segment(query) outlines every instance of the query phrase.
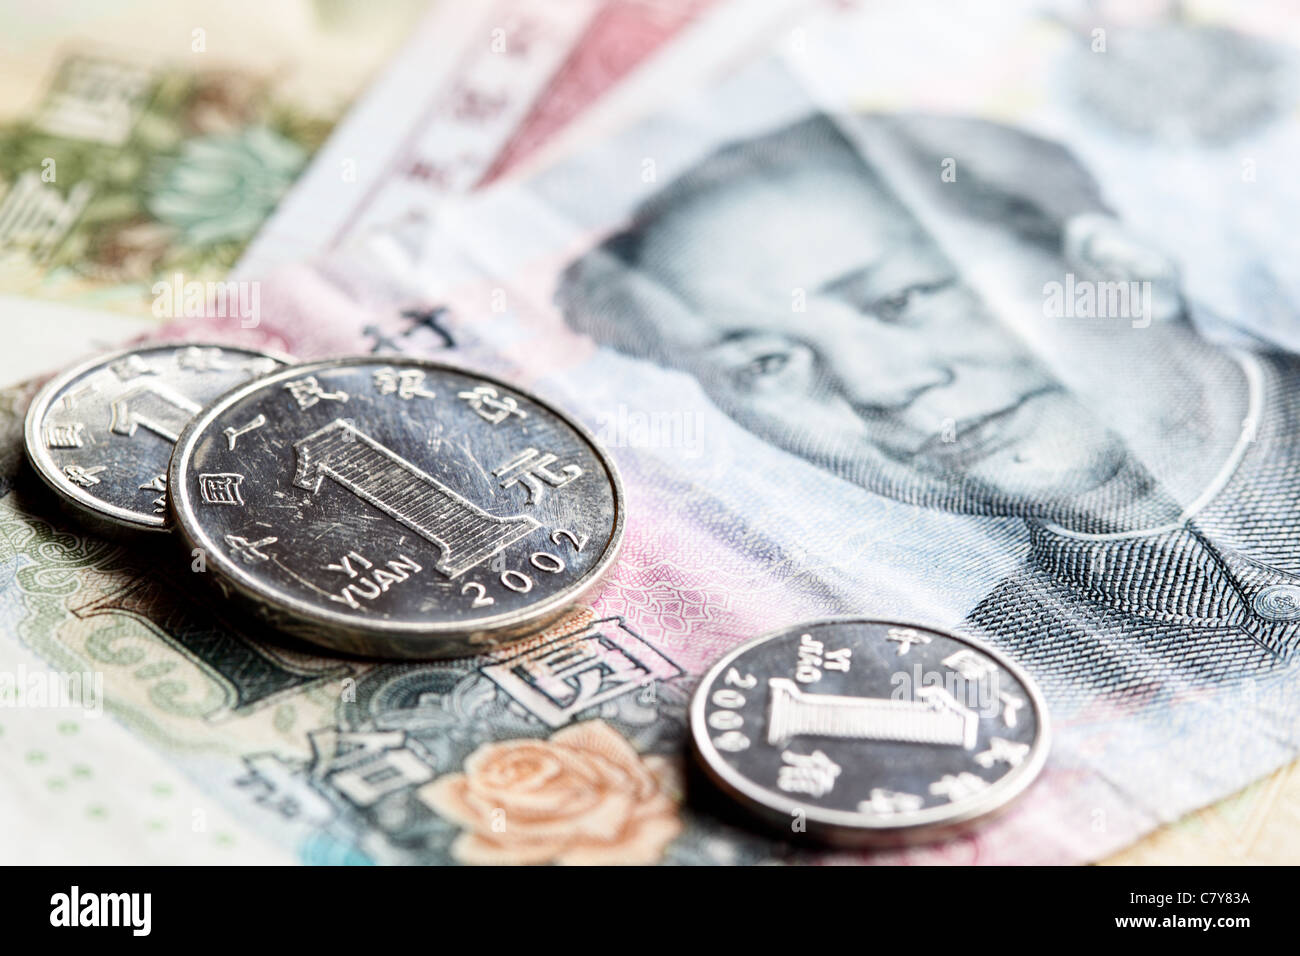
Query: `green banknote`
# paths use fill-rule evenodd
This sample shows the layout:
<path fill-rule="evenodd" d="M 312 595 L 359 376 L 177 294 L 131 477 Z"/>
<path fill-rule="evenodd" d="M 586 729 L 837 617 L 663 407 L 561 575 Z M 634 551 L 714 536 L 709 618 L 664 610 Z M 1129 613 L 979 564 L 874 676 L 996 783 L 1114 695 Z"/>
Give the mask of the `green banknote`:
<path fill-rule="evenodd" d="M 204 282 L 223 278 L 419 9 L 415 2 L 387 4 L 382 11 L 355 3 L 206 4 L 136 1 L 130 3 L 50 4 L 37 17 L 16 8 L 0 19 L 0 292 L 149 316 L 172 317 L 171 300 L 154 289 L 157 282 Z"/>

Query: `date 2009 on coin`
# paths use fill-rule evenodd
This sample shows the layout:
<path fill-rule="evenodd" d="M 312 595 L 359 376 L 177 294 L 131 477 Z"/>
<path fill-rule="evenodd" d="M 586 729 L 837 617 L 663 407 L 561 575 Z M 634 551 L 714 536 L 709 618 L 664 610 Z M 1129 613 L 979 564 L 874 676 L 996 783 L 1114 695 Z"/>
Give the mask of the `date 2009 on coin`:
<path fill-rule="evenodd" d="M 943 837 L 1003 809 L 1033 781 L 1044 763 L 1048 744 L 1048 716 L 1041 696 L 1031 678 L 998 652 L 966 637 L 917 625 L 865 620 L 834 620 L 811 623 L 757 639 L 724 656 L 701 681 L 691 706 L 692 734 L 698 757 L 716 783 L 750 812 L 772 821 L 806 823 L 809 835 L 844 844 L 905 842 Z"/>

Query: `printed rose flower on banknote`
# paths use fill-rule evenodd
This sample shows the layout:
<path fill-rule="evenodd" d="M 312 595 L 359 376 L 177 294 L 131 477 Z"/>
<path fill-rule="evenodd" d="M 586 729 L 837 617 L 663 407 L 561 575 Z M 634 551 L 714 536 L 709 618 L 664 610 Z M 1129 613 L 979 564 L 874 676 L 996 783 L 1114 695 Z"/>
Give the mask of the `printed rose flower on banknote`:
<path fill-rule="evenodd" d="M 517 739 L 484 744 L 466 758 L 463 773 L 446 774 L 426 785 L 420 793 L 427 804 L 445 818 L 466 828 L 451 847 L 455 859 L 469 864 L 647 864 L 657 862 L 681 829 L 668 762 L 656 756 L 642 757 L 616 730 L 598 719 L 560 730 L 547 739 Z"/>

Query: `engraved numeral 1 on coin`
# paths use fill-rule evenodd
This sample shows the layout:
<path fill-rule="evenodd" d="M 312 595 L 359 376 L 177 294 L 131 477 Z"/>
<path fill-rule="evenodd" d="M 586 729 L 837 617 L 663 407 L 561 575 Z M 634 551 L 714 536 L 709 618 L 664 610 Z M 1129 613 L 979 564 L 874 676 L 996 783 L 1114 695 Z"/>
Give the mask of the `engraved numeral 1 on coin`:
<path fill-rule="evenodd" d="M 442 552 L 435 569 L 453 579 L 541 526 L 530 516 L 497 517 L 488 513 L 342 419 L 337 420 L 295 443 L 297 466 L 294 485 L 316 492 L 326 476 L 434 544 Z"/>
<path fill-rule="evenodd" d="M 916 691 L 916 700 L 834 695 L 808 694 L 786 678 L 773 678 L 768 681 L 770 693 L 768 743 L 778 744 L 798 735 L 898 741 L 974 748 L 979 722 L 978 715 L 962 705 L 940 686 L 924 687 Z"/>
<path fill-rule="evenodd" d="M 149 382 L 122 395 L 110 404 L 111 418 L 110 429 L 115 433 L 133 437 L 140 425 L 173 443 L 178 436 L 188 422 L 200 409 L 199 405 L 159 382 Z"/>

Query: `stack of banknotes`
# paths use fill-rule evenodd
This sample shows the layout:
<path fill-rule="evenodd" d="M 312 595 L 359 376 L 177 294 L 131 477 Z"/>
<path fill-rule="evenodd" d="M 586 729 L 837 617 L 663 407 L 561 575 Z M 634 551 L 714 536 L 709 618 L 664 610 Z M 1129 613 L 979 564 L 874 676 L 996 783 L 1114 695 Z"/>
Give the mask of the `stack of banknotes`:
<path fill-rule="evenodd" d="M 0 424 L 0 812 L 25 821 L 2 855 L 23 862 L 596 863 L 932 862 L 1011 863 L 1297 861 L 1300 713 L 1294 650 L 1300 631 L 1300 326 L 1296 97 L 1300 89 L 1300 24 L 1283 3 L 900 2 L 799 4 L 785 0 L 493 0 L 373 11 L 358 4 L 285 4 L 263 51 L 240 28 L 159 4 L 112 8 L 110 29 L 69 13 L 58 45 L 10 31 L 26 85 L 0 105 L 0 308 L 9 340 Z M 628 504 L 620 558 L 578 608 L 520 642 L 439 661 L 373 662 L 277 641 L 165 548 L 125 544 L 87 529 L 56 507 L 24 457 L 23 416 L 47 375 L 130 336 L 152 342 L 199 341 L 311 359 L 346 353 L 393 366 L 423 358 L 511 384 L 573 415 L 617 464 Z M 1042 776 L 999 818 L 958 838 L 898 849 L 830 851 L 757 828 L 689 789 L 689 696 L 712 663 L 755 636 L 836 615 L 910 621 L 979 640 L 1017 662 L 1041 687 L 1055 736 Z M 142 482 L 142 505 L 167 491 Z"/>

